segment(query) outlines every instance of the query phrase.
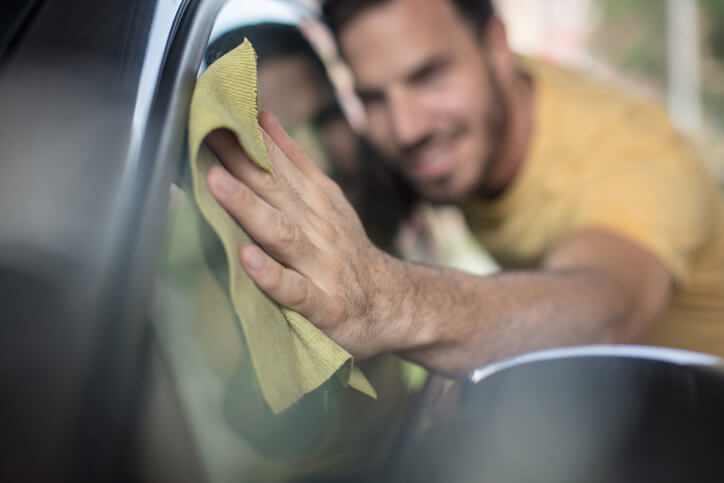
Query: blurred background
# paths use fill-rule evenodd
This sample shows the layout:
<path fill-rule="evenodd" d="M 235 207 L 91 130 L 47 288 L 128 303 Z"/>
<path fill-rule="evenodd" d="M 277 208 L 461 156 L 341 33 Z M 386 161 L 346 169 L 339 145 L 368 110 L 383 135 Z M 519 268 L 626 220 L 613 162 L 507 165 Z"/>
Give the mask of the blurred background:
<path fill-rule="evenodd" d="M 524 54 L 542 57 L 591 72 L 595 75 L 652 98 L 667 106 L 674 122 L 697 142 L 720 180 L 724 180 L 724 42 L 724 0 L 549 0 L 542 2 L 531 0 L 497 0 L 497 6 L 508 27 L 510 41 L 514 49 Z"/>

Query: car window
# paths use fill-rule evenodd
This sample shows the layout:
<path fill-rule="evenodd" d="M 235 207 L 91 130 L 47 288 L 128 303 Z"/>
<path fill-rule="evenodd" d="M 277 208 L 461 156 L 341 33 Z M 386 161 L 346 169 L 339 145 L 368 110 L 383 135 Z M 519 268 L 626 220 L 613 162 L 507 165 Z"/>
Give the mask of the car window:
<path fill-rule="evenodd" d="M 188 171 L 183 172 L 172 187 L 163 245 L 150 311 L 152 321 L 170 365 L 182 405 L 211 482 L 314 480 L 359 474 L 360 454 L 370 453 L 364 460 L 380 461 L 385 453 L 377 446 L 389 447 L 397 429 L 390 431 L 388 437 L 371 437 L 378 434 L 381 420 L 396 421 L 403 404 L 402 397 L 389 398 L 390 403 L 374 404 L 374 411 L 367 410 L 374 400 L 356 391 L 339 389 L 333 380 L 309 394 L 281 414 L 275 416 L 261 395 L 241 325 L 232 307 L 227 290 L 227 260 L 219 241 L 200 213 L 188 189 Z M 313 13 L 302 7 L 289 7 L 289 2 L 228 1 L 217 17 L 200 72 L 248 37 L 258 52 L 259 107 L 272 110 L 291 135 L 331 175 L 339 167 L 333 163 L 356 163 L 358 139 L 342 112 L 322 61 L 298 24 Z M 385 374 L 391 385 L 402 391 L 403 386 L 395 382 L 400 376 L 397 362 L 384 357 L 367 367 L 372 373 Z M 352 413 L 361 415 L 353 422 Z"/>

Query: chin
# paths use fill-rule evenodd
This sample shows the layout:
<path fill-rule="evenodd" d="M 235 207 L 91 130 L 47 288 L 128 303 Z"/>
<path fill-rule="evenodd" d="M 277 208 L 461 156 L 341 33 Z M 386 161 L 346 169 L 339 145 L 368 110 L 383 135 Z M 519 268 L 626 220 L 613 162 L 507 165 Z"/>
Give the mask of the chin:
<path fill-rule="evenodd" d="M 445 204 L 460 204 L 467 200 L 471 195 L 473 190 L 463 186 L 426 186 L 424 187 L 417 187 L 416 191 L 418 192 L 420 196 L 429 201 L 434 203 Z"/>

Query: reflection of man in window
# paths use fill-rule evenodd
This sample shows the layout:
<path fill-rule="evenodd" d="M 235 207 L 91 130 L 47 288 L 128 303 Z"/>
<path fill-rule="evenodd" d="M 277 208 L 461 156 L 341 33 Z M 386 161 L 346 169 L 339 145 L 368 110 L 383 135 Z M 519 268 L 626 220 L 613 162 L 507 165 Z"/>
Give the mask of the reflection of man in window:
<path fill-rule="evenodd" d="M 226 291 L 228 283 L 227 260 L 218 238 L 199 214 L 186 193 L 176 190 L 172 199 L 162 271 L 154 303 L 156 320 L 170 349 L 181 384 L 191 389 L 182 393 L 202 443 L 201 448 L 214 481 L 219 474 L 232 474 L 234 479 L 269 482 L 349 478 L 378 472 L 387 460 L 391 446 L 397 438 L 414 390 L 405 374 L 402 361 L 391 354 L 354 364 L 362 369 L 378 395 L 376 400 L 356 390 L 343 390 L 334 377 L 278 414 L 274 414 L 262 395 L 246 342 Z M 296 26 L 271 22 L 244 26 L 221 35 L 209 45 L 205 61 L 210 65 L 247 38 L 256 45 L 258 60 L 259 101 L 262 108 L 274 108 L 287 129 L 294 133 L 304 147 L 339 163 L 331 167 L 349 178 L 363 175 L 355 170 L 358 140 L 342 115 L 322 63 Z"/>

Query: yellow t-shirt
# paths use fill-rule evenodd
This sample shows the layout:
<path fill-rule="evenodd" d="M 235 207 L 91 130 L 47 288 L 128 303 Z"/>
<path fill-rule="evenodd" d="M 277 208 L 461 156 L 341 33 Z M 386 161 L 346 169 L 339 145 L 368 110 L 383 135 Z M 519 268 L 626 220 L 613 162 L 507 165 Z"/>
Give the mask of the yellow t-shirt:
<path fill-rule="evenodd" d="M 715 181 L 688 142 L 674 130 L 663 111 L 655 106 L 628 98 L 607 86 L 587 80 L 581 75 L 537 61 L 523 58 L 522 63 L 533 79 L 536 95 L 533 138 L 526 160 L 510 188 L 498 199 L 491 202 L 475 200 L 463 208 L 474 233 L 504 268 L 534 268 L 557 242 L 570 233 L 587 228 L 602 228 L 619 234 L 643 246 L 662 260 L 676 281 L 676 295 L 662 321 L 642 343 L 689 349 L 724 356 L 724 201 Z"/>

